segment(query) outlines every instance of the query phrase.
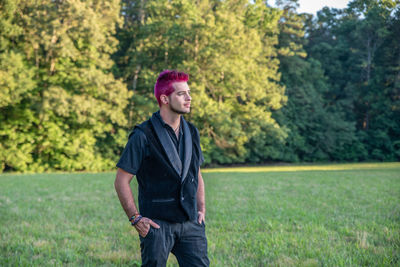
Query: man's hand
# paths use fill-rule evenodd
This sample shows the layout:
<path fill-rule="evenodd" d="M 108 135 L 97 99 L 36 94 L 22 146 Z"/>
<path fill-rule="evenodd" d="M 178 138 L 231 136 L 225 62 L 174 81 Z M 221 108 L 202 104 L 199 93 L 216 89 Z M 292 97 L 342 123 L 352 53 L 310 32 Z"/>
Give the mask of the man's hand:
<path fill-rule="evenodd" d="M 146 217 L 142 217 L 138 223 L 134 226 L 137 231 L 142 238 L 146 237 L 150 229 L 150 226 L 152 226 L 157 229 L 161 227 L 156 223 L 150 219 Z"/>
<path fill-rule="evenodd" d="M 198 211 L 198 223 L 201 224 L 203 222 L 205 222 L 205 213 L 200 211 Z"/>

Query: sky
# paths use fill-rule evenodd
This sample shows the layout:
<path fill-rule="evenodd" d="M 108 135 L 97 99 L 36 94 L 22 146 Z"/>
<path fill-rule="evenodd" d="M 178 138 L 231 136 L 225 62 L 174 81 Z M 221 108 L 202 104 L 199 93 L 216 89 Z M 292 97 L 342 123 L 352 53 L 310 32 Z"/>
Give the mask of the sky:
<path fill-rule="evenodd" d="M 315 15 L 317 11 L 321 10 L 324 6 L 327 6 L 333 8 L 337 8 L 341 9 L 347 7 L 347 4 L 351 1 L 347 0 L 319 0 L 321 1 L 315 0 L 299 0 L 300 5 L 297 11 L 299 13 L 311 13 Z"/>

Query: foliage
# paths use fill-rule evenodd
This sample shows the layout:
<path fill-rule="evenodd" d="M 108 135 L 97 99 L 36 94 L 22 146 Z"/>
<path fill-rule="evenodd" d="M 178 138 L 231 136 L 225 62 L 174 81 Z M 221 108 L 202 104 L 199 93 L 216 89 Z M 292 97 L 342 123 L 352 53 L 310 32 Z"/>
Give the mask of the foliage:
<path fill-rule="evenodd" d="M 116 146 L 122 146 L 124 133 L 119 129 L 127 123 L 123 111 L 127 103 L 129 94 L 122 82 L 115 79 L 109 70 L 113 64 L 109 55 L 116 50 L 117 41 L 113 36 L 116 23 L 120 22 L 118 1 L 52 1 L 48 0 L 36 1 L 13 1 L 5 0 L 1 6 L 0 24 L 5 28 L 1 33 L 0 79 L 1 91 L 0 161 L 2 165 L 0 169 L 6 168 L 19 171 L 42 171 L 50 169 L 73 170 L 103 170 L 112 167 L 116 158 Z"/>
<path fill-rule="evenodd" d="M 400 4 L 398 0 L 352 0 L 346 9 L 323 9 L 315 16 L 297 13 L 298 0 L 277 0 L 277 8 L 272 8 L 264 1 L 179 0 L 175 1 L 115 0 L 73 0 L 69 1 L 51 0 L 0 0 L 0 171 L 93 170 L 108 170 L 113 167 L 126 143 L 127 133 L 134 125 L 147 119 L 158 107 L 153 95 L 153 86 L 159 72 L 164 69 L 178 69 L 189 73 L 193 99 L 192 112 L 186 117 L 199 128 L 206 164 L 257 163 L 275 161 L 394 161 L 400 159 Z"/>
<path fill-rule="evenodd" d="M 279 17 L 279 11 L 265 6 L 260 0 L 250 4 L 246 1 L 200 1 L 196 2 L 184 0 L 171 2 L 161 1 L 123 1 L 124 8 L 132 12 L 125 16 L 125 25 L 118 32 L 122 47 L 126 47 L 126 53 L 116 53 L 116 61 L 119 65 L 118 73 L 124 77 L 134 92 L 133 105 L 139 108 L 131 111 L 131 124 L 138 123 L 146 118 L 156 109 L 155 100 L 152 94 L 153 85 L 159 72 L 166 68 L 176 68 L 190 73 L 190 85 L 193 96 L 193 112 L 190 118 L 200 129 L 202 145 L 206 163 L 224 163 L 243 162 L 247 160 L 258 161 L 272 156 L 275 152 L 271 147 L 271 143 L 284 139 L 284 133 L 271 116 L 271 111 L 280 108 L 284 102 L 283 87 L 279 85 L 278 62 L 276 58 L 277 52 L 274 46 L 277 42 L 277 24 Z"/>
<path fill-rule="evenodd" d="M 280 23 L 279 45 L 280 51 L 280 71 L 282 75 L 281 83 L 285 85 L 288 104 L 274 114 L 280 124 L 288 129 L 288 137 L 285 145 L 281 146 L 280 159 L 286 161 L 317 161 L 340 160 L 353 160 L 345 157 L 345 147 L 351 144 L 356 139 L 354 123 L 344 120 L 342 113 L 332 109 L 327 104 L 326 94 L 330 91 L 329 85 L 319 62 L 311 57 L 306 58 L 307 54 L 302 46 L 305 42 L 304 33 L 304 23 L 309 16 L 296 14 L 297 1 L 291 0 L 287 1 L 279 1 L 284 11 Z"/>
<path fill-rule="evenodd" d="M 350 3 L 347 9 L 341 10 L 330 9 L 326 8 L 319 12 L 317 20 L 309 27 L 309 42 L 307 49 L 311 57 L 319 61 L 326 75 L 330 89 L 326 94 L 329 106 L 336 112 L 344 114 L 346 120 L 356 124 L 356 138 L 350 145 L 346 145 L 344 150 L 345 158 L 360 160 L 398 160 L 399 150 L 397 144 L 400 136 L 399 127 L 399 103 L 400 93 L 397 81 L 399 76 L 399 37 L 398 33 L 399 25 L 399 1 L 361 1 L 355 0 Z"/>

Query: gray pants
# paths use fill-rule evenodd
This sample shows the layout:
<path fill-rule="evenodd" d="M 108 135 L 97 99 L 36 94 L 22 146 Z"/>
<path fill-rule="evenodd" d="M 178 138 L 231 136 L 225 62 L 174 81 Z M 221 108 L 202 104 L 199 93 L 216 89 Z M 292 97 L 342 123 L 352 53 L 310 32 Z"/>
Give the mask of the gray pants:
<path fill-rule="evenodd" d="M 190 266 L 209 266 L 209 260 L 207 254 L 207 240 L 205 234 L 205 227 L 204 223 L 200 224 L 196 221 L 189 221 L 182 223 L 171 223 L 164 221 L 155 219 L 153 221 L 160 225 L 159 229 L 151 227 L 146 237 L 140 237 L 140 242 L 142 262 L 142 266 L 165 266 L 170 252 L 174 254 L 178 260 L 179 266 L 183 267 Z"/>

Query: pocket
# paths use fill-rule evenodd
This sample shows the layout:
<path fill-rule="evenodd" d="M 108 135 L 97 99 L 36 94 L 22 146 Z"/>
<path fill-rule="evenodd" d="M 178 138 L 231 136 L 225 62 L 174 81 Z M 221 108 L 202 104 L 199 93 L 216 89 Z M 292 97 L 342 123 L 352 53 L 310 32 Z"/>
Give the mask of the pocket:
<path fill-rule="evenodd" d="M 141 238 L 148 239 L 153 233 L 153 227 L 150 225 L 149 231 L 147 232 L 146 236 L 145 236 Z"/>
<path fill-rule="evenodd" d="M 197 219 L 194 221 L 193 222 L 196 226 L 205 227 L 205 224 L 203 220 L 200 224 Z"/>
<path fill-rule="evenodd" d="M 161 203 L 172 202 L 176 199 L 172 198 L 169 198 L 165 199 L 153 199 L 152 202 L 155 203 Z"/>

